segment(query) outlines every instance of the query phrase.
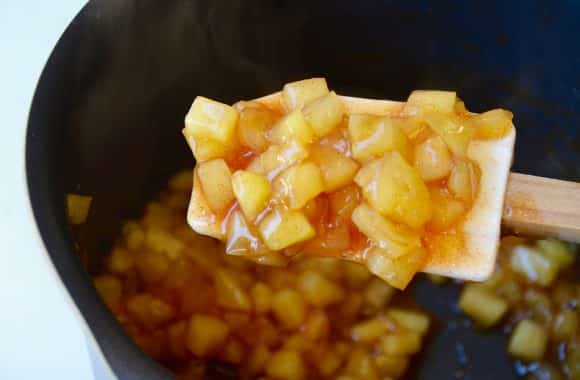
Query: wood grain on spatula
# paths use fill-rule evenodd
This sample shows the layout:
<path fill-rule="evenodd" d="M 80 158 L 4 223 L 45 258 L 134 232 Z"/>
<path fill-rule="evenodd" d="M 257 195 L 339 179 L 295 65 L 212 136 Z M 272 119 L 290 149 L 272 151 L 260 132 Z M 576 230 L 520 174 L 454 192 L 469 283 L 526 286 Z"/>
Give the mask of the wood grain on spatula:
<path fill-rule="evenodd" d="M 534 176 L 516 173 L 511 173 L 509 177 L 502 219 L 502 224 L 515 232 L 534 236 L 553 237 L 573 242 L 580 243 L 580 183 L 571 182 Z"/>

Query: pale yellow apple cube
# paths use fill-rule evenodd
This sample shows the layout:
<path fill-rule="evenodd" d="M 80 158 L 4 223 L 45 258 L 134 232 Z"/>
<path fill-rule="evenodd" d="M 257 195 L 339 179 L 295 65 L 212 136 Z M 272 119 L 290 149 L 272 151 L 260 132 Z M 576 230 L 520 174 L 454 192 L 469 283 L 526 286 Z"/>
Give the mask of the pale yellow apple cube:
<path fill-rule="evenodd" d="M 325 78 L 312 78 L 289 83 L 284 86 L 282 93 L 282 99 L 287 110 L 301 109 L 306 104 L 322 96 L 326 95 L 329 91 Z"/>
<path fill-rule="evenodd" d="M 415 147 L 414 163 L 424 181 L 432 181 L 444 179 L 450 174 L 453 164 L 452 156 L 442 138 L 438 136 L 428 139 Z"/>
<path fill-rule="evenodd" d="M 376 248 L 366 253 L 366 260 L 369 270 L 376 275 L 392 286 L 399 289 L 404 289 L 418 271 L 422 269 L 428 255 L 426 250 L 422 248 L 417 248 L 410 252 L 393 260 L 381 248 Z"/>
<path fill-rule="evenodd" d="M 429 192 L 418 171 L 404 160 L 398 152 L 386 153 L 382 158 L 368 162 L 356 175 L 355 181 L 361 188 L 365 200 L 382 214 L 416 229 L 420 228 L 431 218 L 432 208 Z"/>
<path fill-rule="evenodd" d="M 323 146 L 316 145 L 311 148 L 309 158 L 319 167 L 323 177 L 324 185 L 324 190 L 327 192 L 332 192 L 341 188 L 351 183 L 359 168 L 359 164 L 350 158 L 345 156 L 332 148 Z"/>
<path fill-rule="evenodd" d="M 266 367 L 266 372 L 270 378 L 278 380 L 301 380 L 306 378 L 307 368 L 301 356 L 297 351 L 284 349 L 276 352 L 272 355 Z"/>
<path fill-rule="evenodd" d="M 190 319 L 186 336 L 186 344 L 189 350 L 195 355 L 199 357 L 208 355 L 217 351 L 223 346 L 229 333 L 229 328 L 227 324 L 220 319 L 212 316 L 201 314 L 194 314 Z"/>
<path fill-rule="evenodd" d="M 382 344 L 383 352 L 388 355 L 410 355 L 415 353 L 419 351 L 421 347 L 421 339 L 420 335 L 414 332 L 406 331 L 400 331 L 395 334 L 385 336 L 382 340 Z"/>
<path fill-rule="evenodd" d="M 224 144 L 211 139 L 203 138 L 194 138 L 193 136 L 187 135 L 185 130 L 185 128 L 183 132 L 187 142 L 190 147 L 197 162 L 203 162 L 211 159 L 225 157 L 229 151 L 229 147 Z"/>
<path fill-rule="evenodd" d="M 420 246 L 420 234 L 403 225 L 395 223 L 382 216 L 381 214 L 367 204 L 363 203 L 352 212 L 352 220 L 359 230 L 368 237 L 391 258 L 396 258 L 406 254 Z"/>
<path fill-rule="evenodd" d="M 249 221 L 253 221 L 264 208 L 268 200 L 270 193 L 270 184 L 262 175 L 247 171 L 240 170 L 234 173 L 232 177 L 232 186 L 234 194 L 239 203 L 244 214 Z"/>
<path fill-rule="evenodd" d="M 426 334 L 429 328 L 430 321 L 428 316 L 424 314 L 415 311 L 395 308 L 391 308 L 387 313 L 387 317 L 392 321 L 399 327 L 416 333 L 422 336 Z"/>
<path fill-rule="evenodd" d="M 315 139 L 314 131 L 310 124 L 307 121 L 300 110 L 294 110 L 280 119 L 273 127 L 269 134 L 270 141 L 275 144 L 283 144 L 294 141 L 302 145 L 310 144 Z"/>
<path fill-rule="evenodd" d="M 472 139 L 475 131 L 471 124 L 453 116 L 444 115 L 444 114 L 436 112 L 424 112 L 422 115 L 423 120 L 428 124 L 430 128 L 436 132 L 443 140 L 454 155 L 461 157 L 467 157 L 467 150 Z"/>
<path fill-rule="evenodd" d="M 307 302 L 316 307 L 325 307 L 341 300 L 344 294 L 340 286 L 327 278 L 318 272 L 311 270 L 307 270 L 300 275 L 298 279 L 298 286 Z"/>
<path fill-rule="evenodd" d="M 256 152 L 264 152 L 268 147 L 269 143 L 266 137 L 268 130 L 273 126 L 277 119 L 277 115 L 272 111 L 258 105 L 254 106 L 250 106 L 243 107 L 240 112 L 237 133 L 240 144 L 251 149 Z"/>
<path fill-rule="evenodd" d="M 66 199 L 67 210 L 68 218 L 69 222 L 74 225 L 83 224 L 87 219 L 92 201 L 92 196 L 87 196 L 75 194 L 67 194 Z"/>
<path fill-rule="evenodd" d="M 209 161 L 203 162 L 198 164 L 196 169 L 204 195 L 208 204 L 212 211 L 219 214 L 227 210 L 235 198 L 231 182 L 231 172 L 224 159 L 214 159 Z"/>
<path fill-rule="evenodd" d="M 548 341 L 548 335 L 546 329 L 537 323 L 528 319 L 524 319 L 517 324 L 510 338 L 508 345 L 508 353 L 512 356 L 520 360 L 527 362 L 541 360 L 545 353 Z"/>
<path fill-rule="evenodd" d="M 291 167 L 283 172 L 276 180 L 273 186 L 273 197 L 277 199 L 282 199 L 292 210 L 300 209 L 306 205 L 306 203 L 324 191 L 324 184 L 322 174 L 317 165 L 311 162 L 306 162 Z"/>
<path fill-rule="evenodd" d="M 234 137 L 235 128 L 238 120 L 238 113 L 233 107 L 204 97 L 198 96 L 194 101 L 185 119 L 186 132 L 195 138 L 207 138 L 225 144 L 231 142 Z"/>
<path fill-rule="evenodd" d="M 286 329 L 292 330 L 301 326 L 304 322 L 306 320 L 307 306 L 300 293 L 295 290 L 286 288 L 279 291 L 273 296 L 272 303 L 272 310 L 275 317 Z"/>
<path fill-rule="evenodd" d="M 410 95 L 404 109 L 406 113 L 413 113 L 413 111 L 417 109 L 422 110 L 432 110 L 449 114 L 454 111 L 457 98 L 456 93 L 451 91 L 427 90 L 415 90 Z"/>
<path fill-rule="evenodd" d="M 506 301 L 489 290 L 483 288 L 477 284 L 465 286 L 460 296 L 459 305 L 460 310 L 471 318 L 479 325 L 483 327 L 490 327 L 498 323 L 508 310 L 508 305 Z"/>
<path fill-rule="evenodd" d="M 262 220 L 259 225 L 259 231 L 266 245 L 269 249 L 277 251 L 285 248 L 297 243 L 308 240 L 315 236 L 315 231 L 304 214 L 298 211 L 273 211 Z"/>
<path fill-rule="evenodd" d="M 197 159 L 201 161 L 211 158 L 218 157 L 212 154 L 217 154 L 220 150 L 224 150 L 228 145 L 233 143 L 235 139 L 235 131 L 238 120 L 238 112 L 232 107 L 222 103 L 198 96 L 194 101 L 188 113 L 185 118 L 185 128 L 183 132 L 191 146 Z M 195 142 L 194 146 L 191 142 Z"/>
<path fill-rule="evenodd" d="M 262 153 L 251 162 L 245 170 L 262 175 L 269 181 L 271 181 L 283 171 L 308 156 L 308 152 L 303 146 L 293 141 L 292 143 L 284 145 L 271 145 L 267 150 Z"/>
<path fill-rule="evenodd" d="M 391 331 L 393 327 L 388 320 L 378 317 L 365 320 L 358 323 L 353 326 L 350 333 L 352 340 L 356 342 L 370 342 L 378 339 L 385 335 L 390 329 Z"/>
<path fill-rule="evenodd" d="M 353 157 L 358 161 L 362 163 L 374 157 L 377 157 L 386 152 L 397 151 L 406 159 L 410 161 L 412 157 L 412 147 L 406 134 L 401 128 L 401 121 L 393 118 L 362 114 L 350 114 L 348 122 L 348 131 Z"/>
<path fill-rule="evenodd" d="M 342 121 L 346 111 L 345 105 L 343 103 L 334 91 L 325 95 L 306 104 L 303 110 L 304 117 L 313 129 L 316 137 L 320 138 L 332 132 Z"/>
<path fill-rule="evenodd" d="M 506 110 L 500 109 L 496 109 L 472 116 L 468 121 L 474 129 L 474 138 L 486 140 L 487 139 L 496 139 L 504 137 L 510 132 L 513 127 L 512 121 L 513 117 L 512 113 Z"/>

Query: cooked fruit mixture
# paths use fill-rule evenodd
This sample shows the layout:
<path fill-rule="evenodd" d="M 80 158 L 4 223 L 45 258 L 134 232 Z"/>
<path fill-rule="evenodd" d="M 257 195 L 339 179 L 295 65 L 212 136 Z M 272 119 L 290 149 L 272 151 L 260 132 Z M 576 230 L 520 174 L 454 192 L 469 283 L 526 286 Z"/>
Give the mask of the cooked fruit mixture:
<path fill-rule="evenodd" d="M 408 293 L 401 293 L 374 276 L 362 265 L 332 258 L 300 258 L 283 269 L 257 265 L 238 257 L 224 255 L 224 244 L 197 234 L 186 225 L 185 217 L 191 183 L 191 171 L 174 176 L 159 201 L 151 202 L 140 220 L 126 223 L 102 273 L 94 278 L 96 288 L 124 328 L 147 353 L 185 379 L 199 379 L 214 359 L 233 365 L 244 378 L 294 379 L 321 378 L 349 380 L 399 378 L 409 366 L 414 353 L 419 351 L 430 324 L 428 317 L 422 312 L 404 305 L 411 304 Z M 510 335 L 508 353 L 519 361 L 517 368 L 531 380 L 580 379 L 580 353 L 578 301 L 580 297 L 579 270 L 573 247 L 554 240 L 531 241 L 507 236 L 502 240 L 497 270 L 487 282 L 466 284 L 459 301 L 459 308 L 482 328 L 504 325 Z"/>
<path fill-rule="evenodd" d="M 510 236 L 502 239 L 497 268 L 490 279 L 482 283 L 467 284 L 463 289 L 459 302 L 459 308 L 479 326 L 485 328 L 504 323 L 505 329 L 510 335 L 507 351 L 510 356 L 520 361 L 516 369 L 522 374 L 526 374 L 529 380 L 541 380 L 580 379 L 580 336 L 579 325 L 580 313 L 579 309 L 580 291 L 579 277 L 580 271 L 579 263 L 575 262 L 576 248 L 556 240 L 526 240 L 522 238 Z"/>
<path fill-rule="evenodd" d="M 158 202 L 149 203 L 142 219 L 127 223 L 107 262 L 105 273 L 93 278 L 96 288 L 123 327 L 147 353 L 184 378 L 197 380 L 205 370 L 208 360 L 212 358 L 236 366 L 242 378 L 266 377 L 270 379 L 397 379 L 406 371 L 413 354 L 419 351 L 430 324 L 429 318 L 423 313 L 408 306 L 398 306 L 398 291 L 373 275 L 363 265 L 330 258 L 306 258 L 292 262 L 288 267 L 280 268 L 257 265 L 242 258 L 224 255 L 224 243 L 198 235 L 186 224 L 185 217 L 191 183 L 191 170 L 173 178 Z"/>
<path fill-rule="evenodd" d="M 513 128 L 511 113 L 499 109 L 476 115 L 469 113 L 453 91 L 414 91 L 399 111 L 389 115 L 349 114 L 341 98 L 329 90 L 324 79 L 317 78 L 286 84 L 278 107 L 258 101 L 238 102 L 233 107 L 198 96 L 186 117 L 184 133 L 197 161 L 190 210 L 198 216 L 189 222 L 195 230 L 226 242 L 226 254 L 245 257 L 264 264 L 282 265 L 298 254 L 341 258 L 366 264 L 371 271 L 396 288 L 405 288 L 415 273 L 421 270 L 428 257 L 447 247 L 458 251 L 463 245 L 462 224 L 478 193 L 480 173 L 477 165 L 468 158 L 468 146 L 473 139 L 495 139 L 504 136 Z"/>

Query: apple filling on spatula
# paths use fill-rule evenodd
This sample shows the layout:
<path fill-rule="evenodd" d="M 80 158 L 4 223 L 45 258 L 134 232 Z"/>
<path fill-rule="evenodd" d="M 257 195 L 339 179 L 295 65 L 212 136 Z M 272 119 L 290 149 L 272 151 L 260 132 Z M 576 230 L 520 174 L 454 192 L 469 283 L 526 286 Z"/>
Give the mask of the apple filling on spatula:
<path fill-rule="evenodd" d="M 282 92 L 231 106 L 198 96 L 187 114 L 183 132 L 195 156 L 194 182 L 187 220 L 196 232 L 225 241 L 227 254 L 241 256 L 267 265 L 283 265 L 296 255 L 336 257 L 366 264 L 371 271 L 396 288 L 405 288 L 416 272 L 421 271 L 470 280 L 484 280 L 493 270 L 499 236 L 503 199 L 512 158 L 515 135 L 511 112 L 498 109 L 479 114 L 469 112 L 453 91 L 413 91 L 406 102 L 365 99 L 340 96 L 329 90 L 325 79 L 316 78 L 286 84 Z"/>

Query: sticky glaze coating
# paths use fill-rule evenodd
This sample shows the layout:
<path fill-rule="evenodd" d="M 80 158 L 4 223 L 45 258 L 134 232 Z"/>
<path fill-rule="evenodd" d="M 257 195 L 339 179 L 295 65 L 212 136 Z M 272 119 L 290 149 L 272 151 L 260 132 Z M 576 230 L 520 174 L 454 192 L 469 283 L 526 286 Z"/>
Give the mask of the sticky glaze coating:
<path fill-rule="evenodd" d="M 240 102 L 232 107 L 198 96 L 186 117 L 184 133 L 197 161 L 190 211 L 190 223 L 196 231 L 226 241 L 227 253 L 274 265 L 282 265 L 298 254 L 339 258 L 364 263 L 376 274 L 393 286 L 404 289 L 416 272 L 421 270 L 431 254 L 450 257 L 464 250 L 463 224 L 478 194 L 480 174 L 478 166 L 468 158 L 467 150 L 473 139 L 500 139 L 511 131 L 512 114 L 502 109 L 476 115 L 469 113 L 453 91 L 415 91 L 397 111 L 385 116 L 349 113 L 340 97 L 329 91 L 324 79 L 316 78 L 287 84 L 278 105 L 262 101 Z"/>
<path fill-rule="evenodd" d="M 496 270 L 490 279 L 482 283 L 469 283 L 463 288 L 458 307 L 473 320 L 478 328 L 488 328 L 500 325 L 509 336 L 507 351 L 509 355 L 515 359 L 517 372 L 530 380 L 550 379 L 548 380 L 580 379 L 580 314 L 579 310 L 580 292 L 579 278 L 580 266 L 576 256 L 577 247 L 554 239 L 534 240 L 511 236 L 502 238 Z"/>
<path fill-rule="evenodd" d="M 141 219 L 127 222 L 120 237 L 107 261 L 104 273 L 94 277 L 95 286 L 118 320 L 143 350 L 184 379 L 201 378 L 211 358 L 235 366 L 242 378 L 299 379 L 366 379 L 399 378 L 404 374 L 414 354 L 420 350 L 430 325 L 428 316 L 405 302 L 402 307 L 399 292 L 374 276 L 363 265 L 330 258 L 302 258 L 283 268 L 275 268 L 256 264 L 242 258 L 224 255 L 224 243 L 197 234 L 186 225 L 185 216 L 191 184 L 191 170 L 174 177 L 159 201 L 149 202 Z"/>

